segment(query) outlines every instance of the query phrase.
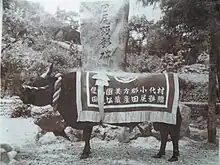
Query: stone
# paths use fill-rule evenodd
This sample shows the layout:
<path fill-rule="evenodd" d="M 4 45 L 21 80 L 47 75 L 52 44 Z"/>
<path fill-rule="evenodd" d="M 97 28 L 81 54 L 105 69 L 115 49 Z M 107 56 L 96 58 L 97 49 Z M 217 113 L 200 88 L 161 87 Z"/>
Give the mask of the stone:
<path fill-rule="evenodd" d="M 204 64 L 208 65 L 209 63 L 209 54 L 207 54 L 204 52 L 202 53 L 201 53 L 198 57 L 196 61 L 196 63 Z"/>
<path fill-rule="evenodd" d="M 191 118 L 191 108 L 187 106 L 182 103 L 179 103 L 180 112 L 182 117 L 182 121 L 180 133 L 180 137 L 181 137 L 185 136 L 188 132 L 189 130 L 189 126 L 192 121 Z"/>
<path fill-rule="evenodd" d="M 106 68 L 110 69 L 110 68 L 118 70 L 122 65 L 124 61 L 128 39 L 129 29 L 128 24 L 129 4 L 129 0 L 109 0 L 111 1 L 101 0 L 103 1 L 81 2 L 80 7 L 80 19 L 81 25 L 80 29 L 81 33 L 82 52 L 83 56 L 82 63 L 83 68 L 90 70 L 101 68 Z"/>
<path fill-rule="evenodd" d="M 66 127 L 64 131 L 65 131 L 66 135 L 70 138 L 71 141 L 75 142 L 79 141 L 83 141 L 83 131 L 81 130 L 74 129 L 70 127 Z"/>
<path fill-rule="evenodd" d="M 141 66 L 141 68 L 139 68 L 139 71 L 142 72 L 149 72 L 153 73 L 156 72 L 160 72 L 161 70 L 160 71 L 161 65 L 161 59 L 157 56 L 146 56 L 148 57 L 144 60 L 140 62 Z"/>
<path fill-rule="evenodd" d="M 196 121 L 197 122 L 201 122 L 203 119 L 204 121 L 203 116 L 201 116 L 197 118 Z"/>
<path fill-rule="evenodd" d="M 183 66 L 180 70 L 181 73 L 187 73 L 202 74 L 208 74 L 209 68 L 207 65 L 203 64 L 193 64 L 191 65 L 187 65 Z"/>
<path fill-rule="evenodd" d="M 4 148 L 0 148 L 0 162 L 2 162 L 6 163 L 10 162 L 10 160 L 6 150 Z"/>
<path fill-rule="evenodd" d="M 34 123 L 40 127 L 43 131 L 49 132 L 58 131 L 62 131 L 65 127 L 66 124 L 61 115 L 57 114 L 49 113 L 45 113 L 47 114 L 44 114 L 40 116 L 36 119 Z"/>
<path fill-rule="evenodd" d="M 2 148 L 7 152 L 9 152 L 13 150 L 13 149 L 9 144 L 3 143 L 1 145 L 0 143 L 0 148 Z"/>
<path fill-rule="evenodd" d="M 9 153 L 8 151 L 8 155 L 11 161 L 13 159 L 16 157 L 17 153 L 16 151 L 10 151 Z"/>
<path fill-rule="evenodd" d="M 125 127 L 123 132 L 119 135 L 118 140 L 120 143 L 128 143 L 130 140 L 130 136 L 129 138 L 130 133 L 129 135 L 129 129 Z"/>
<path fill-rule="evenodd" d="M 198 141 L 204 141 L 208 139 L 208 132 L 206 128 L 206 130 L 202 130 L 195 128 L 190 128 L 190 139 L 192 139 Z"/>
<path fill-rule="evenodd" d="M 198 124 L 198 128 L 203 130 L 207 128 L 207 120 L 204 120 L 199 123 Z"/>

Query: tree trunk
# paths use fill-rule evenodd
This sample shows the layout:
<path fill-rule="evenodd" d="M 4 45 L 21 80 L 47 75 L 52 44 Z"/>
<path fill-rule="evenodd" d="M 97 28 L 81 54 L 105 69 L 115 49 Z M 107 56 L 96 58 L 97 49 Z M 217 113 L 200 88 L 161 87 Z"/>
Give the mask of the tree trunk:
<path fill-rule="evenodd" d="M 208 106 L 209 106 L 208 111 L 208 142 L 212 143 L 216 143 L 216 77 L 217 69 L 216 65 L 218 52 L 218 41 L 216 28 L 215 23 L 213 23 L 211 29 L 210 41 L 211 45 L 210 54 L 209 65 L 210 63 L 209 76 L 209 89 Z"/>
<path fill-rule="evenodd" d="M 218 80 L 217 89 L 217 96 L 219 99 L 220 101 L 220 54 L 218 54 L 217 57 L 217 82 Z"/>

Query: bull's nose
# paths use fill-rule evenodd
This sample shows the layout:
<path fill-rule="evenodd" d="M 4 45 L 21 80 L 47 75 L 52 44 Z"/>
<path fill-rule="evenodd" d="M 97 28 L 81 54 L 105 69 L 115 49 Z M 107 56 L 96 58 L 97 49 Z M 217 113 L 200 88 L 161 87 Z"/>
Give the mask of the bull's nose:
<path fill-rule="evenodd" d="M 22 102 L 25 103 L 25 99 L 23 95 L 21 95 L 19 96 Z"/>

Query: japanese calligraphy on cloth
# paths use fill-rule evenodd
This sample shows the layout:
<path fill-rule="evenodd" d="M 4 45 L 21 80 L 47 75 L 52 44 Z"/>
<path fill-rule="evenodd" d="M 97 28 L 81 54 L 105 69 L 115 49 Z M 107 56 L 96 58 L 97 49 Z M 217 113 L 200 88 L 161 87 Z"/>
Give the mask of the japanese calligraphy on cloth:
<path fill-rule="evenodd" d="M 166 73 L 162 74 L 143 74 L 125 73 L 121 76 L 117 75 L 114 73 L 107 72 L 108 77 L 110 81 L 108 81 L 108 86 L 104 86 L 104 92 L 102 97 L 104 98 L 104 112 L 105 116 L 103 122 L 108 123 L 117 123 L 140 122 L 147 121 L 158 122 L 162 122 L 172 124 L 176 124 L 176 115 L 179 98 L 179 85 L 178 78 L 176 74 L 170 74 Z M 78 121 L 100 122 L 100 115 L 98 103 L 98 86 L 94 84 L 96 84 L 96 80 L 91 77 L 98 73 L 92 72 L 85 72 L 77 71 L 77 81 L 76 85 L 77 93 L 77 103 Z"/>

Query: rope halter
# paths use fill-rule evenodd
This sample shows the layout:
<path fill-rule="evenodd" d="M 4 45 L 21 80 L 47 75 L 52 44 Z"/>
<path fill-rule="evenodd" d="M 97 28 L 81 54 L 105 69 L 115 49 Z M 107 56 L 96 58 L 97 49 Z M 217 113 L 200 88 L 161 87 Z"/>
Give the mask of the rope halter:
<path fill-rule="evenodd" d="M 37 90 L 46 89 L 50 86 L 48 85 L 41 87 L 37 87 L 26 85 L 22 85 L 23 88 L 33 89 Z"/>
<path fill-rule="evenodd" d="M 58 78 L 57 79 L 54 84 L 54 87 L 52 105 L 54 111 L 57 111 L 57 104 L 61 91 L 61 86 L 62 74 L 60 73 L 59 73 L 54 76 Z M 25 88 L 37 90 L 43 90 L 49 88 L 49 85 L 41 86 L 43 87 L 38 87 L 26 85 L 22 85 L 23 88 Z"/>
<path fill-rule="evenodd" d="M 57 79 L 55 83 L 54 84 L 54 89 L 53 100 L 53 104 L 52 104 L 54 112 L 55 111 L 57 111 L 57 104 L 61 91 L 61 86 L 62 74 L 59 73 L 54 76 L 57 77 Z"/>

